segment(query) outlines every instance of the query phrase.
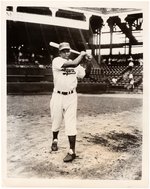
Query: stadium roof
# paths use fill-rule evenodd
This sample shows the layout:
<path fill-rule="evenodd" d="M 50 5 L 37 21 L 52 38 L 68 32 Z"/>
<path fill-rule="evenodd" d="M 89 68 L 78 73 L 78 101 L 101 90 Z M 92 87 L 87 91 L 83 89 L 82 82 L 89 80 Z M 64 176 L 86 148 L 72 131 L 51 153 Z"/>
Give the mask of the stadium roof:
<path fill-rule="evenodd" d="M 130 13 L 137 12 L 141 11 L 141 9 L 129 8 L 101 8 L 97 7 L 99 8 L 95 7 L 79 7 L 77 8 L 73 7 L 69 7 L 72 9 L 76 9 L 76 10 L 78 9 L 80 11 L 86 11 L 90 12 L 94 14 L 102 14 L 107 15 L 111 14 L 126 13 Z"/>

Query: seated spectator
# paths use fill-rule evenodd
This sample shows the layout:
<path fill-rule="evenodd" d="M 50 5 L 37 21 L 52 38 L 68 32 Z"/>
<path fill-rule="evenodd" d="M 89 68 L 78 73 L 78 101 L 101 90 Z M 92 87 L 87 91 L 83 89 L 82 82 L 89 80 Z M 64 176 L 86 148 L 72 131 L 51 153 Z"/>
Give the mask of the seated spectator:
<path fill-rule="evenodd" d="M 129 75 L 129 79 L 133 79 L 133 74 L 131 72 Z"/>
<path fill-rule="evenodd" d="M 143 64 L 143 60 L 140 58 L 138 61 L 141 67 Z"/>
<path fill-rule="evenodd" d="M 108 61 L 108 65 L 111 65 L 111 58 L 109 58 Z"/>
<path fill-rule="evenodd" d="M 131 79 L 129 83 L 128 83 L 126 87 L 128 91 L 129 90 L 133 90 L 134 88 L 134 79 Z"/>
<path fill-rule="evenodd" d="M 115 85 L 117 82 L 117 78 L 113 78 L 112 81 Z"/>
<path fill-rule="evenodd" d="M 129 67 L 133 67 L 134 65 L 135 64 L 131 61 L 130 63 L 129 61 Z"/>
<path fill-rule="evenodd" d="M 134 64 L 133 62 L 133 58 L 130 56 L 129 60 L 128 58 L 129 64 L 128 66 L 132 68 L 133 68 Z"/>
<path fill-rule="evenodd" d="M 122 76 L 123 80 L 127 80 L 129 78 L 130 72 L 131 71 L 127 71 L 123 74 L 123 78 Z"/>

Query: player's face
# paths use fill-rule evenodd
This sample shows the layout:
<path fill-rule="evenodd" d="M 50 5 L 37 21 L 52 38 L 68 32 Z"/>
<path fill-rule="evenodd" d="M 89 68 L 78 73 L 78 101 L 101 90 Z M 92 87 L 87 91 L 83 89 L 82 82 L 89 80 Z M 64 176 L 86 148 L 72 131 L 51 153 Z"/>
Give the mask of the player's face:
<path fill-rule="evenodd" d="M 61 51 L 60 52 L 60 56 L 65 59 L 69 59 L 70 53 L 71 53 L 69 49 L 65 49 Z"/>

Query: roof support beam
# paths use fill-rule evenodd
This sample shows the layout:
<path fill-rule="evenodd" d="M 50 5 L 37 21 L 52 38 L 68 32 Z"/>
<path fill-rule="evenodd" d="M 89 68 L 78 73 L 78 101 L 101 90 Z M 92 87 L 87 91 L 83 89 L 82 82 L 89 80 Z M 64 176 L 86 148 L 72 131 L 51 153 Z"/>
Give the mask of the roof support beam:
<path fill-rule="evenodd" d="M 89 18 L 87 14 L 87 20 L 85 21 L 76 20 L 64 18 L 52 16 L 41 15 L 25 13 L 22 13 L 14 11 L 7 11 L 6 14 L 6 19 L 8 20 L 24 22 L 34 23 L 41 24 L 52 25 L 66 27 L 80 29 L 89 30 Z"/>

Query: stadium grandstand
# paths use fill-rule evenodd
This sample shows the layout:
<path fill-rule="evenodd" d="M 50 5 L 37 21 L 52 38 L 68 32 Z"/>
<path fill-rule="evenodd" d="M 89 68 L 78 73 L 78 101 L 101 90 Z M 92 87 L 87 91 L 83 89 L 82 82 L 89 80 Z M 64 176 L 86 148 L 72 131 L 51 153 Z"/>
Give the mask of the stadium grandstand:
<path fill-rule="evenodd" d="M 51 67 L 52 60 L 58 54 L 58 49 L 50 46 L 49 43 L 52 42 L 59 43 L 65 41 L 69 42 L 72 48 L 73 49 L 79 51 L 85 50 L 90 51 L 93 57 L 92 62 L 92 68 L 90 78 L 79 79 L 78 92 L 93 93 L 120 91 L 126 92 L 142 92 L 143 88 L 143 14 L 142 9 L 130 8 L 117 8 L 71 7 L 60 8 L 23 6 L 7 6 L 6 8 L 7 30 L 7 93 L 28 93 L 51 92 L 53 87 L 53 79 Z M 72 58 L 74 58 L 78 55 L 72 54 Z"/>

